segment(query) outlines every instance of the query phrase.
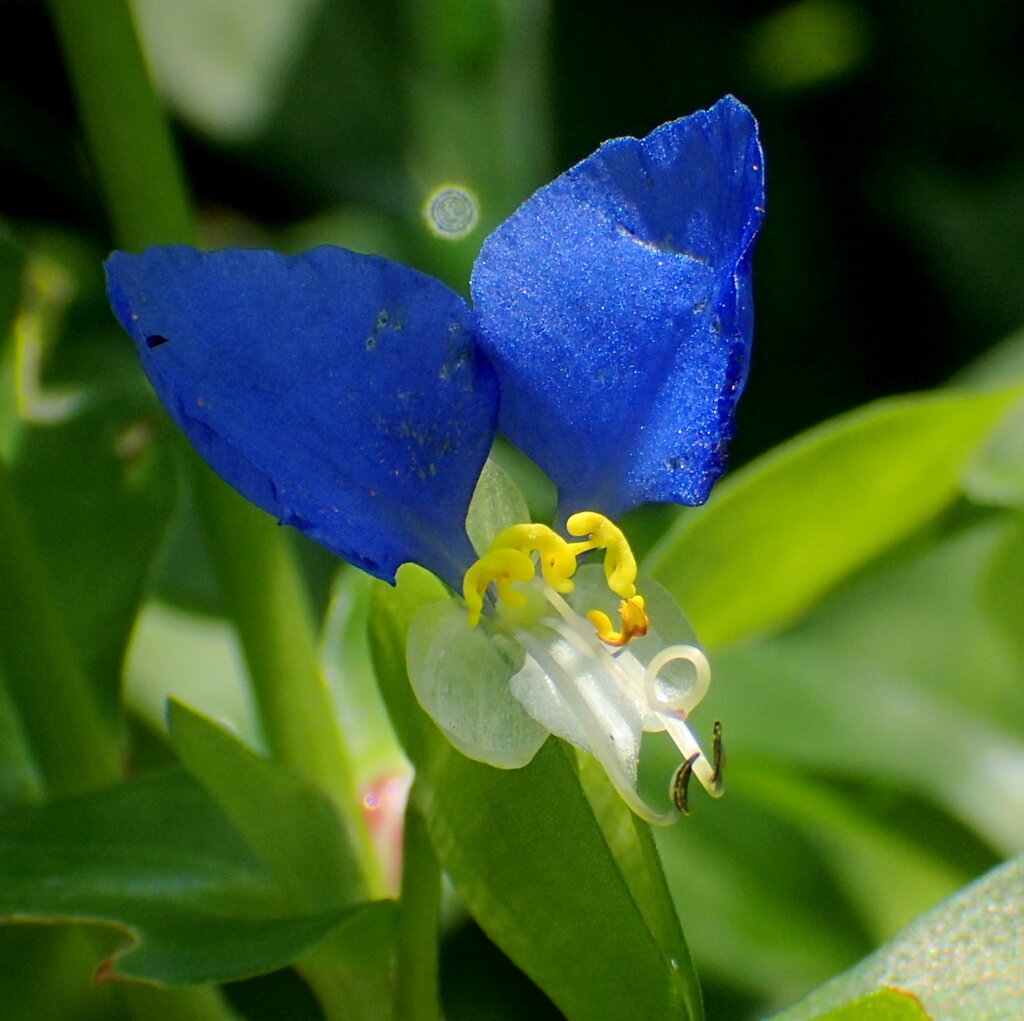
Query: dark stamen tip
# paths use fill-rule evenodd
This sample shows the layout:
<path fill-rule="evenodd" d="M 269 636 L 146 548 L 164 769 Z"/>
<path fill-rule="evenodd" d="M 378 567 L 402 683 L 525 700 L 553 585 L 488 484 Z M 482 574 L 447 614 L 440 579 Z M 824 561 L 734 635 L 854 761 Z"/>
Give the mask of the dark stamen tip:
<path fill-rule="evenodd" d="M 699 753 L 694 753 L 691 757 L 682 763 L 674 774 L 670 787 L 671 797 L 676 808 L 682 815 L 689 815 L 688 796 L 688 788 L 694 765 L 699 757 Z"/>
<path fill-rule="evenodd" d="M 169 342 L 169 338 L 157 334 L 146 336 L 146 343 L 148 348 L 152 349 Z"/>

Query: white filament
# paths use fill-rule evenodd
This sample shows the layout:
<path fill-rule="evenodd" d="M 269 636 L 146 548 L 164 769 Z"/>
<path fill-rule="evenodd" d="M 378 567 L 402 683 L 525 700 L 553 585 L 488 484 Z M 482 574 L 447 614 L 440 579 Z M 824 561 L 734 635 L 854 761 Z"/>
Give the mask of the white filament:
<path fill-rule="evenodd" d="M 702 650 L 693 645 L 681 644 L 663 649 L 652 658 L 646 669 L 644 679 L 646 695 L 651 708 L 663 715 L 672 716 L 679 720 L 685 720 L 688 714 L 703 700 L 710 686 L 711 674 L 710 665 Z M 659 692 L 658 675 L 665 666 L 674 661 L 686 661 L 692 664 L 695 676 L 694 681 L 687 690 L 673 684 L 674 696 L 668 699 Z"/>
<path fill-rule="evenodd" d="M 614 720 L 609 714 L 610 698 L 599 712 L 584 689 L 595 682 L 616 687 L 630 702 L 647 708 L 644 730 L 666 730 L 686 760 L 693 760 L 693 774 L 713 797 L 721 794 L 721 782 L 686 722 L 687 715 L 701 702 L 710 687 L 711 669 L 705 654 L 694 645 L 680 644 L 661 649 L 645 667 L 633 652 L 624 648 L 613 653 L 597 635 L 592 624 L 577 613 L 563 597 L 538 579 L 536 583 L 558 616 L 534 621 L 555 633 L 594 669 L 566 669 L 543 640 L 523 627 L 516 630 L 515 636 L 529 657 L 546 676 L 582 730 L 591 751 L 599 759 L 618 791 L 639 816 L 657 824 L 669 824 L 677 818 L 677 812 L 657 813 L 646 804 L 636 791 L 636 778 L 625 769 L 621 749 L 615 738 L 616 722 L 624 729 L 631 728 L 627 719 Z M 667 665 L 678 660 L 690 663 L 693 669 L 693 681 L 685 686 L 658 676 Z"/>

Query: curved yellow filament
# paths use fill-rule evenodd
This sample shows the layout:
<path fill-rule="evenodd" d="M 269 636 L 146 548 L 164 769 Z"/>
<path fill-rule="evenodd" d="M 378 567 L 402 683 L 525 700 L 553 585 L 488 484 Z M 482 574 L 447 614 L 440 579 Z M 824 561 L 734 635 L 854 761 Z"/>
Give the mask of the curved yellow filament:
<path fill-rule="evenodd" d="M 466 573 L 463 583 L 463 594 L 469 613 L 469 625 L 474 626 L 478 625 L 483 606 L 483 597 L 489 585 L 495 583 L 499 599 L 511 606 L 522 606 L 525 602 L 524 595 L 510 587 L 513 582 L 528 582 L 535 576 L 535 567 L 529 555 L 521 551 L 513 549 L 501 549 L 492 551 L 476 561 Z"/>
<path fill-rule="evenodd" d="M 491 550 L 512 549 L 528 554 L 537 551 L 543 577 L 549 586 L 559 593 L 566 594 L 573 590 L 575 584 L 570 580 L 577 567 L 576 557 L 568 542 L 547 526 L 533 523 L 515 525 L 503 530 L 492 541 Z"/>
<path fill-rule="evenodd" d="M 597 512 L 585 511 L 572 515 L 567 522 L 567 531 L 574 536 L 588 535 L 588 539 L 584 542 L 570 544 L 569 548 L 576 556 L 593 549 L 602 548 L 606 550 L 604 565 L 606 578 L 610 589 L 627 601 L 636 595 L 635 581 L 637 574 L 637 565 L 635 557 L 622 531 L 610 520 Z"/>

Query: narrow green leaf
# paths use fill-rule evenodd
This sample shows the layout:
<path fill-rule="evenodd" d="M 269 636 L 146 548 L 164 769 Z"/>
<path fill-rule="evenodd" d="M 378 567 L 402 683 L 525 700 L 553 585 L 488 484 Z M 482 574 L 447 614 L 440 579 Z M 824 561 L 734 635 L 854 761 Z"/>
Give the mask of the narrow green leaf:
<path fill-rule="evenodd" d="M 1024 507 L 1024 407 L 1016 409 L 1002 422 L 972 461 L 964 478 L 965 491 L 973 500 L 998 506 Z M 954 385 L 976 388 L 989 388 L 997 386 L 1009 386 L 1024 380 L 1024 330 L 1018 330 L 983 354 L 954 377 Z"/>
<path fill-rule="evenodd" d="M 692 983 L 687 992 L 688 1000 L 696 1016 L 700 1016 L 701 994 L 677 913 L 668 886 L 651 827 L 632 812 L 612 785 L 600 764 L 590 756 L 577 753 L 579 776 L 606 841 L 650 930 L 666 958 L 677 963 L 681 981 Z"/>
<path fill-rule="evenodd" d="M 131 978 L 173 985 L 228 981 L 286 966 L 332 931 L 352 910 L 347 908 L 297 914 L 274 878 L 201 787 L 180 770 L 152 773 L 129 783 L 35 807 L 11 809 L 0 816 L 0 919 L 6 922 L 78 922 L 115 928 L 123 934 L 111 960 L 103 966 L 106 978 Z"/>
<path fill-rule="evenodd" d="M 0 806 L 39 798 L 42 794 L 40 779 L 33 764 L 31 752 L 15 707 L 0 668 Z"/>
<path fill-rule="evenodd" d="M 372 656 L 380 688 L 394 728 L 404 749 L 412 762 L 417 765 L 428 760 L 431 752 L 442 739 L 432 721 L 420 707 L 409 684 L 406 669 L 406 639 L 412 619 L 421 608 L 429 603 L 449 599 L 449 590 L 429 572 L 411 563 L 399 567 L 396 587 L 386 590 L 375 584 L 369 625 Z"/>
<path fill-rule="evenodd" d="M 992 552 L 989 563 L 982 577 L 982 597 L 989 616 L 1001 630 L 1003 635 L 1016 649 L 1020 661 L 1024 663 L 1024 556 L 1024 513 L 1017 516 L 1016 523 Z"/>
<path fill-rule="evenodd" d="M 416 806 L 417 799 L 414 795 L 408 803 L 405 815 L 401 891 L 397 918 L 395 1015 L 403 1021 L 437 1021 L 440 1017 L 439 976 L 439 936 L 442 872 L 430 839 L 426 823 Z"/>
<path fill-rule="evenodd" d="M 923 1007 L 920 1000 L 912 993 L 896 989 L 881 989 L 819 1017 L 814 1021 L 931 1021 L 932 1016 Z"/>
<path fill-rule="evenodd" d="M 109 715 L 116 711 L 121 664 L 138 608 L 178 502 L 177 484 L 166 436 L 153 417 L 149 402 L 127 395 L 99 397 L 99 379 L 86 377 L 81 384 L 93 403 L 64 420 L 24 430 L 12 475 L 35 545 L 49 577 L 63 626 Z M 93 373 L 112 372 L 116 364 L 98 358 L 88 370 Z"/>
<path fill-rule="evenodd" d="M 17 372 L 13 325 L 20 299 L 25 252 L 5 233 L 0 233 L 0 457 L 9 457 L 11 440 L 17 425 L 17 404 L 16 400 Z"/>
<path fill-rule="evenodd" d="M 171 740 L 183 764 L 212 797 L 274 874 L 295 910 L 313 912 L 343 907 L 355 901 L 361 885 L 356 857 L 347 842 L 341 820 L 330 799 L 316 787 L 279 764 L 253 752 L 222 727 L 183 704 L 172 700 L 168 708 Z"/>
<path fill-rule="evenodd" d="M 1012 520 L 988 519 L 863 577 L 829 599 L 796 631 L 757 642 L 743 643 L 716 656 L 716 679 L 707 700 L 709 711 L 723 723 L 730 752 L 780 761 L 834 775 L 853 776 L 922 792 L 965 823 L 993 847 L 1011 855 L 1024 848 L 1024 701 L 1018 663 L 979 600 L 981 573 L 1011 528 Z"/>
<path fill-rule="evenodd" d="M 1024 898 L 1024 858 L 1018 858 L 995 869 L 907 927 L 890 942 L 848 972 L 831 981 L 793 1007 L 773 1017 L 773 1021 L 819 1021 L 823 1013 L 833 1021 L 833 1011 L 885 986 L 917 995 L 934 1017 L 947 1021 L 1009 1021 L 1020 1017 L 1024 994 L 1024 915 L 1019 908 Z M 839 1013 L 835 1017 L 869 1017 L 875 1015 Z M 915 1018 L 929 1016 L 921 1013 L 893 1016 Z"/>
<path fill-rule="evenodd" d="M 136 41 L 131 9 L 124 0 L 50 0 L 48 6 L 64 51 L 66 63 L 97 174 L 120 245 L 135 250 L 153 244 L 192 241 L 189 203 L 178 169 L 170 129 L 148 77 L 145 59 Z"/>
<path fill-rule="evenodd" d="M 9 699 L 45 789 L 50 793 L 70 792 L 108 783 L 119 774 L 119 766 L 109 728 L 101 717 L 53 603 L 44 570 L 39 561 L 5 464 L 0 458 L 0 676 L 5 682 Z M 74 727 L 66 727 L 64 719 L 75 720 Z"/>
<path fill-rule="evenodd" d="M 1019 390 L 980 394 L 948 393 L 884 400 L 819 426 L 768 454 L 725 482 L 703 510 L 686 515 L 652 552 L 645 567 L 677 597 L 704 642 L 714 646 L 782 625 L 804 611 L 840 580 L 928 520 L 955 497 L 966 462 L 1018 396 Z"/>
<path fill-rule="evenodd" d="M 701 1012 L 688 959 L 666 955 L 633 896 L 578 781 L 572 756 L 557 742 L 549 740 L 530 764 L 520 769 L 502 770 L 471 761 L 454 750 L 411 698 L 403 660 L 395 651 L 403 648 L 408 623 L 417 607 L 441 594 L 417 572 L 404 571 L 396 591 L 378 585 L 372 621 L 375 661 L 390 712 L 418 771 L 414 802 L 425 818 L 438 856 L 480 926 L 551 998 L 572 1021 L 592 1021 L 635 1016 L 700 1018 Z M 586 939 L 566 939 L 565 932 L 586 933 Z"/>
<path fill-rule="evenodd" d="M 769 1002 L 789 1002 L 862 958 L 874 945 L 850 909 L 829 865 L 803 832 L 767 805 L 747 797 L 737 778 L 740 745 L 730 740 L 727 728 L 726 796 L 714 803 L 694 795 L 694 816 L 671 828 L 654 831 L 667 878 L 700 973 L 712 975 Z"/>

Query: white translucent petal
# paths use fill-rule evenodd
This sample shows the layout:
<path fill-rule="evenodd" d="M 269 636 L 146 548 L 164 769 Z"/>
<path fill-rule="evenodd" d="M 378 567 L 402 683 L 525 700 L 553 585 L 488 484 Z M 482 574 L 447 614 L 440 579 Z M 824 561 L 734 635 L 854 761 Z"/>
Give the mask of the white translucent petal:
<path fill-rule="evenodd" d="M 510 693 L 509 681 L 522 665 L 523 653 L 511 639 L 493 630 L 486 620 L 477 627 L 468 626 L 464 604 L 454 601 L 438 601 L 423 607 L 412 620 L 407 647 L 407 665 L 411 684 L 420 703 L 457 749 L 470 758 L 503 768 L 517 768 L 529 763 L 548 735 L 545 729 L 528 714 Z"/>
<path fill-rule="evenodd" d="M 655 823 L 669 824 L 677 817 L 675 813 L 658 814 L 643 801 L 636 790 L 639 749 L 645 706 L 628 685 L 624 686 L 617 671 L 609 671 L 605 651 L 596 644 L 591 648 L 570 630 L 564 633 L 545 627 L 536 627 L 516 633 L 527 654 L 523 668 L 511 680 L 511 690 L 532 716 L 554 733 L 595 756 L 622 797 L 638 815 Z"/>
<path fill-rule="evenodd" d="M 705 694 L 710 677 L 694 630 L 674 599 L 665 589 L 651 578 L 642 575 L 637 578 L 637 590 L 643 595 L 650 622 L 647 636 L 632 639 L 627 648 L 613 655 L 629 683 L 639 685 L 645 702 L 650 701 L 651 707 L 644 717 L 643 730 L 653 732 L 665 730 L 665 719 L 654 707 L 660 704 L 672 707 L 682 705 L 690 712 Z M 608 589 L 601 563 L 592 563 L 581 566 L 574 578 L 577 587 L 567 600 L 577 612 L 584 615 L 588 610 L 597 609 L 607 613 L 613 622 L 618 620 L 619 597 Z M 659 667 L 653 692 L 644 675 L 646 666 L 672 646 L 689 646 L 697 650 L 695 655 L 669 659 Z"/>
<path fill-rule="evenodd" d="M 611 679 L 596 667 L 600 663 L 583 655 L 563 637 L 547 629 L 535 629 L 533 638 L 546 652 L 571 682 L 571 687 L 558 683 L 558 675 L 553 679 L 534 657 L 537 648 L 530 648 L 522 669 L 511 679 L 511 691 L 531 716 L 553 733 L 598 756 L 603 744 L 611 744 L 626 774 L 635 781 L 641 729 L 641 708 Z"/>

